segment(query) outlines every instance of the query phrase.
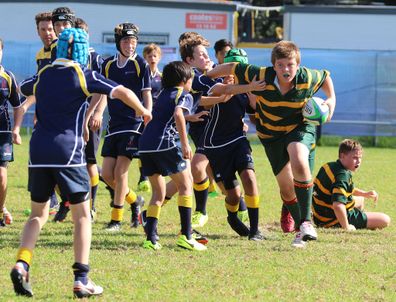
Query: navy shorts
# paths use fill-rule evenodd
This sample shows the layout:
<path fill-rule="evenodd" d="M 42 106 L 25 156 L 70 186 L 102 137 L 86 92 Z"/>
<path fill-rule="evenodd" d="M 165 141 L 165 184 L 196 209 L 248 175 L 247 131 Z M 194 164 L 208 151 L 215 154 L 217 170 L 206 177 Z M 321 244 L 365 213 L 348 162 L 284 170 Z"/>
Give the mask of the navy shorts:
<path fill-rule="evenodd" d="M 59 168 L 47 167 L 29 167 L 28 189 L 31 194 L 32 200 L 36 202 L 47 202 L 52 194 L 53 194 L 55 186 L 58 185 L 61 195 L 66 197 L 69 201 L 71 195 L 77 193 L 87 193 L 87 199 L 90 191 L 90 180 L 86 166 L 82 166 L 78 167 L 63 167 Z"/>
<path fill-rule="evenodd" d="M 14 160 L 13 155 L 13 154 L 12 133 L 8 132 L 1 132 L 0 135 L 0 162 L 10 162 Z"/>
<path fill-rule="evenodd" d="M 159 174 L 163 176 L 167 176 L 178 173 L 186 169 L 187 165 L 186 161 L 187 160 L 183 159 L 181 150 L 178 148 L 174 148 L 164 151 L 158 152 L 140 153 L 140 158 L 142 165 L 142 171 L 143 175 L 147 176 L 151 176 L 155 174 Z"/>
<path fill-rule="evenodd" d="M 229 190 L 235 188 L 238 184 L 236 172 L 241 173 L 243 170 L 250 169 L 254 170 L 254 163 L 251 154 L 251 148 L 248 140 L 245 138 L 220 148 L 209 148 L 205 149 L 205 153 L 209 160 L 210 165 L 212 168 L 216 181 L 222 180 L 224 185 L 225 189 Z"/>
<path fill-rule="evenodd" d="M 85 150 L 86 160 L 88 164 L 97 164 L 96 155 L 99 147 L 102 130 L 100 129 L 96 131 L 89 130 L 89 139 L 86 145 Z"/>
<path fill-rule="evenodd" d="M 203 146 L 204 142 L 204 128 L 193 128 L 195 129 L 190 128 L 189 131 L 189 135 L 193 142 L 196 149 L 195 148 L 195 153 L 204 154 L 205 154 L 205 150 Z"/>
<path fill-rule="evenodd" d="M 127 157 L 132 160 L 132 158 L 138 156 L 138 145 L 140 134 L 129 132 L 125 132 L 117 134 L 105 137 L 104 143 L 102 148 L 101 157 L 111 157 L 116 158 L 119 156 L 123 156 Z"/>

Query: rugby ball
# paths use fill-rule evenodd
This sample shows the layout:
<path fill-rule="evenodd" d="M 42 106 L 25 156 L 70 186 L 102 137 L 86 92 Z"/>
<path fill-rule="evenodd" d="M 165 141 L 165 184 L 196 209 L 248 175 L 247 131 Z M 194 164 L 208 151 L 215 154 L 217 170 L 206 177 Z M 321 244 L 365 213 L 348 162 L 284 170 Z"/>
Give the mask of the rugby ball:
<path fill-rule="evenodd" d="M 302 113 L 305 121 L 314 125 L 320 125 L 326 122 L 329 115 L 329 108 L 325 103 L 324 105 L 324 100 L 318 97 L 313 97 L 309 99 L 308 99 L 303 108 Z"/>

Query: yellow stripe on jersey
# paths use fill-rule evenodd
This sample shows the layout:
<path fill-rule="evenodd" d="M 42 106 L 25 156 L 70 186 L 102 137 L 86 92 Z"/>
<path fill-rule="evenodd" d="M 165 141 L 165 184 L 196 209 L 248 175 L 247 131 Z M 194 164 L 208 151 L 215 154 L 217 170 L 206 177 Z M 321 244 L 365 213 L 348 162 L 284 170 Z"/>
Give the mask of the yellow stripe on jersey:
<path fill-rule="evenodd" d="M 330 168 L 328 164 L 325 164 L 323 167 L 325 171 L 327 176 L 328 176 L 332 183 L 336 182 L 335 181 L 335 178 L 333 173 Z"/>
<path fill-rule="evenodd" d="M 304 106 L 304 102 L 303 101 L 299 102 L 292 102 L 284 101 L 276 102 L 272 102 L 268 100 L 261 96 L 258 96 L 257 99 L 259 102 L 269 107 L 280 107 L 297 108 L 301 108 Z"/>
<path fill-rule="evenodd" d="M 354 199 L 353 201 L 345 205 L 346 206 L 346 210 L 348 211 L 354 208 L 355 204 L 355 203 Z"/>
<path fill-rule="evenodd" d="M 87 97 L 91 95 L 87 88 L 87 84 L 86 79 L 84 73 L 81 68 L 80 65 L 76 64 L 77 65 L 73 65 L 74 68 L 77 73 L 79 80 L 79 81 L 81 88 L 86 95 Z"/>
<path fill-rule="evenodd" d="M 281 131 L 289 133 L 291 131 L 295 129 L 298 125 L 298 124 L 291 125 L 285 126 L 274 126 L 268 123 L 263 123 L 260 119 L 260 125 L 270 130 L 277 131 Z"/>
<path fill-rule="evenodd" d="M 334 194 L 341 194 L 346 197 L 348 197 L 352 195 L 352 193 L 350 193 L 346 192 L 343 188 L 334 188 L 332 192 Z"/>
<path fill-rule="evenodd" d="M 273 91 L 277 89 L 276 88 L 274 85 L 268 84 L 265 86 L 265 90 Z"/>
<path fill-rule="evenodd" d="M 313 197 L 314 203 L 320 206 L 326 207 L 332 209 L 333 209 L 332 205 L 328 204 L 314 196 Z"/>
<path fill-rule="evenodd" d="M 33 87 L 33 95 L 37 94 L 36 93 L 36 88 L 40 80 L 40 76 L 42 72 L 48 68 L 54 66 L 50 64 L 51 65 L 47 65 L 42 68 L 38 73 L 38 78 L 36 82 Z"/>
<path fill-rule="evenodd" d="M 249 79 L 249 75 L 248 70 L 249 72 L 250 65 L 246 68 L 245 72 L 245 76 L 244 74 L 245 80 L 248 84 L 249 83 L 251 82 Z"/>
<path fill-rule="evenodd" d="M 179 99 L 183 92 L 183 88 L 179 87 L 176 88 L 178 89 L 175 99 L 175 105 L 177 105 Z"/>
<path fill-rule="evenodd" d="M 328 228 L 333 226 L 337 224 L 338 223 L 339 223 L 337 219 L 335 219 L 335 220 L 331 222 L 324 225 L 325 228 Z"/>
<path fill-rule="evenodd" d="M 239 80 L 235 73 L 235 70 L 237 66 L 239 63 L 237 63 L 232 66 L 231 74 L 234 75 L 234 84 L 239 84 Z"/>
<path fill-rule="evenodd" d="M 308 69 L 304 67 L 304 68 L 307 72 L 307 75 L 308 79 L 306 83 L 299 84 L 298 83 L 296 87 L 298 90 L 303 89 L 309 89 L 309 88 L 311 85 L 312 79 L 312 75 L 310 71 L 309 69 L 308 71 Z"/>
<path fill-rule="evenodd" d="M 282 120 L 283 118 L 269 113 L 264 110 L 259 111 L 262 112 L 263 115 L 269 119 L 276 122 L 277 121 Z M 263 108 L 261 106 L 259 102 L 258 104 L 260 108 L 261 109 Z"/>
<path fill-rule="evenodd" d="M 12 90 L 12 78 L 7 74 L 3 68 L 1 68 L 0 72 L 0 76 L 4 78 L 7 82 L 8 83 L 9 93 L 11 96 Z"/>
<path fill-rule="evenodd" d="M 324 217 L 318 214 L 317 213 L 314 209 L 315 208 L 312 208 L 312 212 L 314 216 L 314 217 L 323 222 L 328 222 L 334 219 L 335 218 L 330 218 Z"/>
<path fill-rule="evenodd" d="M 331 192 L 324 187 L 318 178 L 315 178 L 314 183 L 319 187 L 320 191 L 326 195 L 330 196 L 332 195 Z"/>
<path fill-rule="evenodd" d="M 140 75 L 140 71 L 141 73 L 140 68 L 140 67 L 138 63 L 135 59 L 129 59 L 132 60 L 134 64 L 137 71 L 137 75 L 139 78 Z"/>
<path fill-rule="evenodd" d="M 265 78 L 266 67 L 261 67 L 260 69 L 259 76 L 259 80 L 264 80 Z"/>
<path fill-rule="evenodd" d="M 108 61 L 105 67 L 105 77 L 108 78 L 109 78 L 109 70 L 112 63 L 116 61 L 116 58 L 111 59 L 113 60 Z"/>
<path fill-rule="evenodd" d="M 273 138 L 273 135 L 269 135 L 261 133 L 257 130 L 256 135 L 257 133 L 257 136 L 261 139 L 266 139 Z"/>

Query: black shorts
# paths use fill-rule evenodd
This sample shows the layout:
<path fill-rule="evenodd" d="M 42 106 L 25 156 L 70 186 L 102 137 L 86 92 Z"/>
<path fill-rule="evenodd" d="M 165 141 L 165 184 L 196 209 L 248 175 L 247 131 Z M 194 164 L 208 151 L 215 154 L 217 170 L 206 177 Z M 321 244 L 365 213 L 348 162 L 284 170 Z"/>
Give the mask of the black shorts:
<path fill-rule="evenodd" d="M 63 167 L 59 168 L 45 167 L 46 168 L 38 167 L 29 167 L 28 189 L 31 194 L 32 200 L 38 202 L 46 202 L 54 192 L 55 185 L 58 185 L 61 195 L 69 199 L 69 196 L 76 193 L 87 193 L 89 197 L 90 187 L 90 180 L 86 166 L 81 166 L 77 167 Z"/>
<path fill-rule="evenodd" d="M 8 132 L 0 132 L 0 162 L 10 162 L 14 160 L 13 155 L 13 154 L 12 133 Z"/>
<path fill-rule="evenodd" d="M 86 160 L 88 164 L 96 164 L 97 162 L 96 158 L 96 154 L 98 150 L 100 142 L 102 130 L 100 129 L 96 131 L 89 130 L 89 139 L 86 145 L 85 150 Z"/>
<path fill-rule="evenodd" d="M 124 133 L 115 134 L 105 137 L 104 143 L 102 148 L 101 155 L 103 157 L 111 157 L 116 158 L 119 156 L 125 156 L 132 160 L 133 157 L 137 157 L 138 153 L 138 145 L 140 134 L 129 132 L 122 132 Z"/>
<path fill-rule="evenodd" d="M 240 139 L 230 144 L 220 148 L 209 148 L 205 149 L 205 153 L 209 160 L 209 162 L 216 180 L 222 180 L 224 184 L 225 189 L 229 190 L 235 188 L 238 184 L 236 172 L 241 173 L 243 170 L 250 169 L 254 170 L 254 163 L 251 154 L 251 148 L 248 141 L 245 137 L 244 139 Z"/>
<path fill-rule="evenodd" d="M 186 161 L 187 160 L 183 159 L 181 150 L 178 148 L 174 148 L 165 151 L 157 152 L 151 152 L 147 153 L 141 152 L 140 154 L 140 158 L 142 165 L 142 171 L 143 175 L 147 176 L 151 176 L 155 174 L 159 174 L 163 176 L 167 176 L 178 173 L 186 169 L 187 165 Z"/>

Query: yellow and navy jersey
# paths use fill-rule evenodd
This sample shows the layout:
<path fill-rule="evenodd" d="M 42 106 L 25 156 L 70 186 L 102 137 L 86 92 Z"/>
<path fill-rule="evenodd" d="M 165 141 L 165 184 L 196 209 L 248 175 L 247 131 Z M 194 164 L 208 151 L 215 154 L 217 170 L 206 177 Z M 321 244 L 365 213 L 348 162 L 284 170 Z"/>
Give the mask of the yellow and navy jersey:
<path fill-rule="evenodd" d="M 353 197 L 354 185 L 352 179 L 352 174 L 350 170 L 345 169 L 339 160 L 327 163 L 321 167 L 314 181 L 314 189 L 313 194 L 312 209 L 316 224 L 326 227 L 330 227 L 338 223 L 336 216 L 333 209 L 333 202 L 339 202 L 345 204 L 347 211 L 353 209 L 355 204 Z"/>
<path fill-rule="evenodd" d="M 162 87 L 162 73 L 158 70 L 157 70 L 153 73 L 150 72 L 151 88 L 152 88 L 151 92 L 152 94 L 153 105 L 154 105 L 157 99 Z"/>
<path fill-rule="evenodd" d="M 149 67 L 145 60 L 140 56 L 136 54 L 127 60 L 124 65 L 120 66 L 118 58 L 119 54 L 110 57 L 103 62 L 101 72 L 105 77 L 114 81 L 132 90 L 138 97 L 143 104 L 141 91 L 145 90 L 151 90 L 150 73 Z M 143 123 L 142 117 L 137 117 L 134 110 L 123 103 L 121 100 L 115 99 L 108 103 L 109 121 L 106 136 L 124 132 L 132 132 L 141 134 Z"/>
<path fill-rule="evenodd" d="M 50 61 L 50 63 L 54 62 L 57 58 L 57 47 L 58 39 L 54 39 L 56 40 L 53 40 L 50 46 L 51 50 Z"/>
<path fill-rule="evenodd" d="M 101 67 L 102 65 L 104 60 L 103 59 L 91 46 L 89 49 L 88 63 L 87 66 L 88 69 L 101 73 Z"/>
<path fill-rule="evenodd" d="M 262 141 L 267 142 L 273 141 L 282 136 L 290 132 L 303 123 L 302 109 L 307 100 L 310 98 L 320 89 L 329 73 L 327 70 L 315 70 L 304 67 L 300 67 L 297 72 L 294 82 L 294 87 L 283 96 L 276 84 L 276 73 L 273 67 L 261 67 L 253 65 L 239 63 L 235 67 L 233 71 L 238 84 L 246 84 L 251 82 L 256 75 L 256 80 L 265 80 L 267 85 L 264 91 L 260 91 L 252 92 L 257 95 L 256 118 L 256 124 L 257 134 Z"/>
<path fill-rule="evenodd" d="M 21 100 L 18 93 L 17 88 L 17 84 L 14 76 L 12 72 L 5 70 L 0 64 L 0 132 L 11 132 L 11 122 L 8 110 L 8 103 L 10 103 L 12 107 L 16 108 L 21 106 Z"/>
<path fill-rule="evenodd" d="M 182 108 L 188 114 L 190 114 L 193 106 L 193 99 L 190 93 L 184 91 L 182 87 L 175 87 L 171 88 L 167 88 L 163 89 L 158 97 L 158 99 L 153 108 L 152 115 L 153 117 L 151 121 L 146 125 L 142 135 L 139 140 L 139 152 L 141 153 L 165 151 L 176 147 L 177 146 L 175 141 L 178 139 L 178 133 L 176 127 L 174 116 L 175 109 L 178 107 Z"/>
<path fill-rule="evenodd" d="M 234 95 L 228 102 L 216 104 L 210 109 L 210 118 L 205 128 L 204 137 L 204 148 L 220 148 L 232 143 L 242 138 L 246 138 L 246 135 L 243 130 L 243 118 L 246 112 L 251 113 L 255 111 L 250 106 L 248 96 L 245 94 L 241 94 L 237 95 Z"/>
<path fill-rule="evenodd" d="M 83 68 L 76 62 L 65 59 L 57 59 L 51 64 L 44 67 L 37 75 L 22 82 L 20 89 L 24 96 L 34 95 L 36 99 L 36 112 L 37 120 L 30 142 L 29 167 L 73 167 L 86 165 L 83 136 L 83 123 L 90 96 L 95 93 L 111 96 L 118 84 L 105 78 L 97 72 Z"/>
<path fill-rule="evenodd" d="M 202 96 L 207 96 L 210 94 L 210 90 L 219 82 L 216 80 L 214 80 L 208 77 L 196 68 L 193 68 L 193 78 L 192 87 L 190 92 L 193 97 L 194 101 L 194 107 L 192 113 L 198 113 L 204 110 L 204 107 L 198 105 Z M 204 121 L 191 123 L 189 124 L 190 126 L 189 130 L 190 134 L 197 133 L 201 132 L 202 134 L 208 120 L 208 116 L 203 116 Z"/>
<path fill-rule="evenodd" d="M 46 48 L 44 47 L 39 50 L 36 55 L 37 72 L 38 72 L 45 66 L 51 63 L 52 62 L 51 57 L 52 52 L 53 48 L 56 48 L 56 44 L 52 43 L 49 48 Z"/>

